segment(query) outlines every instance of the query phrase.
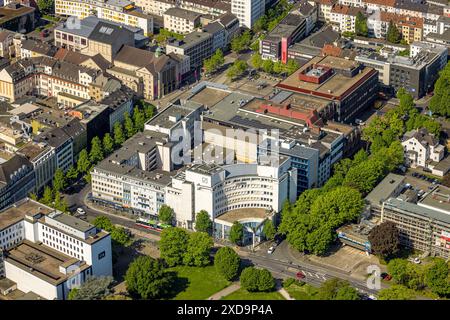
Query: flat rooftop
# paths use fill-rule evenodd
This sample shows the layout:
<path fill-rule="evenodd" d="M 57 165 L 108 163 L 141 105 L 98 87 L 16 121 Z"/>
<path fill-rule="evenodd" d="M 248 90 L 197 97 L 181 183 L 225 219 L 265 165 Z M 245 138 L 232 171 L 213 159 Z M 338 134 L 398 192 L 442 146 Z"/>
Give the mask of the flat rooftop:
<path fill-rule="evenodd" d="M 419 205 L 423 204 L 446 212 L 450 215 L 450 188 L 441 185 L 439 186 L 438 186 L 429 193 L 423 197 L 419 204 Z"/>
<path fill-rule="evenodd" d="M 399 200 L 394 198 L 389 198 L 385 203 L 385 209 L 391 207 L 408 212 L 414 214 L 424 217 L 426 219 L 431 219 L 440 221 L 450 225 L 450 215 L 443 213 L 439 211 L 430 209 L 416 204 L 404 201 Z"/>
<path fill-rule="evenodd" d="M 0 7 L 0 24 L 2 24 L 8 21 L 21 16 L 27 14 L 31 13 L 35 11 L 35 9 L 30 7 L 24 6 L 20 6 L 20 7 L 16 9 L 6 6 L 2 6 L 4 7 Z"/>
<path fill-rule="evenodd" d="M 201 106 L 201 104 L 191 101 L 185 101 L 187 102 L 181 105 L 179 104 L 173 104 L 166 108 L 148 121 L 146 125 L 154 126 L 169 129 L 176 125 L 180 121 Z"/>
<path fill-rule="evenodd" d="M 67 280 L 70 276 L 60 272 L 60 266 L 67 266 L 80 263 L 80 268 L 83 269 L 90 267 L 89 266 L 77 259 L 61 253 L 42 244 L 39 245 L 27 240 L 25 240 L 5 253 L 6 261 L 27 272 L 45 281 L 54 285 L 57 285 Z"/>
<path fill-rule="evenodd" d="M 45 215 L 55 211 L 53 209 L 35 201 L 30 199 L 26 199 L 17 203 L 13 206 L 7 208 L 0 212 L 0 231 L 24 219 L 25 215 L 32 216 L 39 214 L 43 214 Z"/>
<path fill-rule="evenodd" d="M 223 100 L 226 96 L 230 95 L 229 91 L 222 90 L 217 88 L 205 87 L 205 88 L 189 97 L 189 100 L 203 105 L 208 108 L 213 106 Z"/>
<path fill-rule="evenodd" d="M 340 99 L 348 93 L 350 93 L 354 86 L 361 82 L 371 74 L 375 72 L 374 69 L 366 67 L 362 67 L 360 72 L 352 77 L 346 76 L 339 72 L 336 72 L 327 79 L 321 83 L 318 83 L 303 81 L 299 79 L 299 75 L 315 64 L 331 68 L 335 71 L 340 70 L 351 70 L 357 67 L 357 62 L 350 60 L 329 56 L 324 57 L 315 57 L 308 62 L 291 75 L 276 86 L 282 89 L 288 90 L 305 94 L 310 94 L 328 99 Z"/>
<path fill-rule="evenodd" d="M 47 215 L 46 219 L 52 219 L 63 224 L 82 232 L 86 232 L 95 227 L 91 224 L 85 221 L 67 214 L 65 214 L 61 212 L 62 213 L 51 213 Z"/>
<path fill-rule="evenodd" d="M 272 213 L 266 209 L 260 208 L 245 208 L 243 209 L 238 209 L 227 212 L 215 218 L 215 220 L 218 220 L 230 223 L 234 223 L 235 221 L 250 220 L 254 219 L 260 221 L 271 217 L 273 213 Z"/>
<path fill-rule="evenodd" d="M 372 205 L 380 206 L 385 200 L 392 196 L 394 191 L 405 182 L 405 176 L 398 175 L 396 174 L 390 173 L 364 198 Z"/>

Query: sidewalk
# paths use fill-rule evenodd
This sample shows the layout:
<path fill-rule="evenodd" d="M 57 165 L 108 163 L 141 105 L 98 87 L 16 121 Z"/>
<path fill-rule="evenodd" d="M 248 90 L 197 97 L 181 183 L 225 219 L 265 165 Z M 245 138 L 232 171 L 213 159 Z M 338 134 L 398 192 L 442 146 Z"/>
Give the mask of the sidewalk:
<path fill-rule="evenodd" d="M 284 289 L 281 282 L 279 281 L 277 281 L 276 286 L 277 291 L 287 300 L 296 300 L 290 296 L 288 292 Z"/>
<path fill-rule="evenodd" d="M 226 296 L 240 289 L 240 285 L 239 282 L 234 282 L 236 283 L 233 283 L 229 286 L 218 292 L 209 297 L 208 300 L 219 300 L 225 296 Z"/>

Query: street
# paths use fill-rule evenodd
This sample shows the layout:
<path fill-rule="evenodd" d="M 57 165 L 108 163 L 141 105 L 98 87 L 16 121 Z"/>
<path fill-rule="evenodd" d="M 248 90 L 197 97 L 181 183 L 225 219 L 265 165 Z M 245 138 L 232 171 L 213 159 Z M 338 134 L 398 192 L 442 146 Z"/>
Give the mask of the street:
<path fill-rule="evenodd" d="M 293 258 L 289 253 L 288 243 L 284 241 L 276 248 L 277 256 L 271 256 L 264 251 L 256 252 L 252 252 L 245 248 L 238 248 L 237 251 L 244 263 L 248 265 L 253 265 L 265 268 L 272 272 L 275 276 L 282 279 L 290 277 L 295 279 L 297 272 L 301 271 L 306 277 L 302 280 L 312 285 L 318 286 L 327 279 L 336 278 L 347 280 L 362 293 L 371 294 L 376 294 L 378 290 L 368 289 L 365 281 L 358 280 L 352 277 L 347 273 L 337 270 L 339 269 L 331 270 L 331 268 L 320 266 Z M 85 198 L 90 191 L 90 185 L 86 184 L 80 192 L 72 195 L 66 196 L 69 206 L 74 210 L 78 207 L 82 207 L 86 212 L 88 221 L 91 222 L 98 216 L 107 216 L 113 224 L 122 226 L 128 229 L 139 238 L 147 238 L 152 240 L 159 239 L 159 233 L 155 231 L 146 230 L 136 226 L 133 219 L 128 218 L 107 212 L 108 208 L 100 211 L 93 208 L 85 202 Z M 386 287 L 386 284 L 381 284 L 382 289 Z"/>

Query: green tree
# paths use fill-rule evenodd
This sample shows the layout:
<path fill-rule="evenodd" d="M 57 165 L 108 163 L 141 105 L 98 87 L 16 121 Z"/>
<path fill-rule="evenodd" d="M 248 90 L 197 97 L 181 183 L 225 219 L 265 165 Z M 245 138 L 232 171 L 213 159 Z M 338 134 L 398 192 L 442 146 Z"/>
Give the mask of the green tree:
<path fill-rule="evenodd" d="M 36 193 L 33 192 L 29 194 L 29 197 L 31 200 L 38 201 L 38 197 L 37 197 Z"/>
<path fill-rule="evenodd" d="M 393 259 L 389 261 L 388 266 L 387 264 L 389 274 L 390 274 L 395 282 L 402 285 L 406 285 L 407 284 L 409 280 L 408 266 L 409 262 L 403 259 Z"/>
<path fill-rule="evenodd" d="M 144 112 L 146 120 L 151 119 L 154 115 L 156 111 L 156 107 L 153 105 L 145 102 L 144 107 Z"/>
<path fill-rule="evenodd" d="M 135 128 L 135 132 L 139 132 L 144 130 L 145 122 L 145 116 L 143 111 L 136 107 L 134 107 L 133 116 L 133 120 Z"/>
<path fill-rule="evenodd" d="M 78 173 L 76 168 L 72 165 L 73 166 L 70 166 L 66 174 L 66 178 L 70 181 L 75 181 L 78 177 Z"/>
<path fill-rule="evenodd" d="M 103 160 L 104 157 L 102 145 L 101 141 L 99 137 L 96 136 L 92 139 L 91 144 L 91 148 L 89 156 L 90 156 L 90 162 L 93 164 L 95 164 L 102 160 Z"/>
<path fill-rule="evenodd" d="M 359 300 L 360 298 L 355 288 L 351 287 L 348 281 L 347 281 L 334 278 L 324 281 L 319 288 L 318 293 L 318 300 Z"/>
<path fill-rule="evenodd" d="M 343 182 L 343 186 L 348 186 L 356 189 L 360 191 L 363 195 L 367 195 L 376 185 L 384 176 L 385 172 L 385 166 L 384 162 L 378 161 L 374 159 L 370 159 L 350 168 Z"/>
<path fill-rule="evenodd" d="M 276 233 L 276 229 L 272 221 L 270 220 L 266 220 L 263 226 L 263 234 L 264 234 L 266 239 L 269 240 L 273 240 L 275 237 Z"/>
<path fill-rule="evenodd" d="M 59 191 L 56 191 L 55 194 L 54 203 L 53 207 L 56 209 L 61 211 L 62 212 L 68 212 L 68 205 L 65 199 L 62 199 Z"/>
<path fill-rule="evenodd" d="M 234 279 L 238 274 L 239 269 L 241 260 L 237 253 L 233 249 L 229 247 L 221 247 L 217 252 L 214 257 L 214 265 L 216 269 L 225 279 L 230 280 Z"/>
<path fill-rule="evenodd" d="M 275 287 L 275 280 L 270 272 L 266 269 L 259 269 L 258 280 L 257 279 L 258 287 L 258 291 L 263 292 L 272 291 Z"/>
<path fill-rule="evenodd" d="M 103 138 L 103 150 L 105 154 L 106 155 L 107 155 L 111 154 L 114 150 L 114 141 L 109 133 L 106 133 Z"/>
<path fill-rule="evenodd" d="M 82 174 L 84 174 L 90 169 L 91 165 L 88 154 L 86 149 L 83 149 L 80 153 L 78 158 L 77 165 L 77 171 Z"/>
<path fill-rule="evenodd" d="M 164 204 L 164 205 L 161 206 L 159 210 L 158 215 L 160 221 L 166 224 L 172 224 L 174 216 L 174 214 L 173 209 L 169 206 Z"/>
<path fill-rule="evenodd" d="M 264 60 L 262 64 L 262 70 L 263 68 L 264 72 L 269 73 L 273 73 L 274 69 L 274 62 L 273 64 L 272 60 Z"/>
<path fill-rule="evenodd" d="M 293 59 L 289 59 L 286 64 L 285 66 L 285 70 L 288 74 L 289 75 L 293 74 L 294 72 L 298 70 L 300 66 L 297 61 Z"/>
<path fill-rule="evenodd" d="M 132 137 L 136 132 L 133 122 L 128 112 L 125 112 L 124 117 L 124 124 L 125 134 L 127 139 Z"/>
<path fill-rule="evenodd" d="M 261 69 L 263 62 L 263 61 L 260 54 L 256 53 L 254 53 L 251 57 L 251 58 L 250 62 L 252 66 L 256 69 Z"/>
<path fill-rule="evenodd" d="M 387 32 L 386 36 L 386 40 L 392 43 L 399 43 L 401 39 L 401 35 L 399 30 L 397 28 L 393 21 L 390 21 L 389 23 Z"/>
<path fill-rule="evenodd" d="M 163 297 L 168 291 L 172 285 L 174 280 L 170 273 L 166 272 L 162 263 L 158 260 L 156 260 L 148 256 L 141 256 L 137 258 L 130 264 L 125 276 L 126 287 L 129 293 L 142 299 L 154 299 Z"/>
<path fill-rule="evenodd" d="M 195 232 L 190 234 L 186 252 L 184 256 L 183 261 L 185 265 L 201 267 L 206 266 L 210 263 L 210 253 L 213 246 L 213 241 L 211 237 L 207 233 L 203 232 Z"/>
<path fill-rule="evenodd" d="M 226 76 L 231 79 L 233 79 L 239 77 L 247 70 L 248 66 L 246 62 L 241 60 L 235 60 L 235 61 L 231 67 L 227 70 Z"/>
<path fill-rule="evenodd" d="M 203 210 L 202 210 L 196 214 L 195 225 L 195 226 L 196 231 L 203 232 L 207 232 L 205 233 L 211 234 L 213 225 L 209 215 L 207 211 Z"/>
<path fill-rule="evenodd" d="M 450 296 L 450 284 L 449 271 L 449 267 L 448 263 L 444 260 L 440 258 L 435 258 L 432 266 L 428 268 L 425 274 L 425 281 L 427 286 L 435 293 L 442 297 L 446 297 Z"/>
<path fill-rule="evenodd" d="M 53 182 L 53 187 L 55 192 L 64 190 L 66 183 L 64 173 L 62 169 L 60 168 L 58 168 L 55 172 Z"/>
<path fill-rule="evenodd" d="M 232 243 L 240 245 L 243 239 L 244 231 L 244 226 L 240 223 L 237 221 L 235 221 L 232 226 L 230 230 L 229 238 Z"/>
<path fill-rule="evenodd" d="M 264 30 L 266 30 L 267 26 L 267 17 L 264 15 L 262 16 L 256 20 L 253 26 L 253 30 L 256 32 L 260 32 Z"/>
<path fill-rule="evenodd" d="M 278 62 L 273 63 L 273 67 L 272 69 L 273 73 L 278 74 L 279 74 L 283 73 L 285 69 L 284 64 L 280 61 L 276 61 Z"/>
<path fill-rule="evenodd" d="M 130 241 L 130 235 L 125 228 L 121 227 L 116 227 L 114 226 L 111 233 L 111 239 L 116 243 L 123 246 L 127 245 Z"/>
<path fill-rule="evenodd" d="M 69 292 L 68 299 L 71 300 L 99 300 L 104 298 L 112 294 L 112 290 L 113 278 L 110 276 L 107 277 L 103 276 L 96 277 L 92 276 L 87 278 L 85 282 L 78 288 L 74 288 Z"/>
<path fill-rule="evenodd" d="M 113 129 L 114 135 L 114 141 L 116 146 L 120 146 L 124 143 L 126 139 L 123 131 L 123 127 L 121 123 L 120 122 L 116 122 L 114 125 Z"/>
<path fill-rule="evenodd" d="M 398 285 L 393 285 L 388 288 L 380 290 L 378 295 L 378 299 L 381 300 L 410 300 L 414 298 L 415 296 L 414 291 L 405 287 L 406 286 Z"/>
<path fill-rule="evenodd" d="M 93 225 L 99 229 L 102 229 L 108 232 L 110 232 L 114 229 L 114 225 L 112 223 L 110 219 L 104 216 L 98 216 L 94 219 L 93 224 Z"/>
<path fill-rule="evenodd" d="M 387 221 L 376 226 L 371 230 L 369 234 L 368 239 L 371 245 L 371 248 L 374 254 L 382 257 L 387 258 L 395 256 L 399 251 L 400 247 L 399 232 L 394 222 Z"/>
<path fill-rule="evenodd" d="M 159 243 L 160 249 L 161 258 L 165 260 L 168 265 L 171 266 L 179 265 L 183 263 L 183 258 L 186 252 L 189 240 L 189 236 L 186 230 L 176 227 L 164 229 L 161 233 L 161 239 Z"/>
<path fill-rule="evenodd" d="M 37 4 L 39 11 L 45 14 L 48 14 L 53 12 L 54 10 L 54 0 L 37 0 Z"/>
<path fill-rule="evenodd" d="M 250 292 L 255 292 L 259 291 L 259 287 L 258 283 L 259 277 L 259 270 L 254 267 L 248 267 L 244 269 L 243 270 L 240 276 L 240 281 L 241 287 Z"/>
<path fill-rule="evenodd" d="M 248 49 L 251 43 L 252 36 L 251 35 L 250 30 L 249 32 L 248 30 L 244 32 L 239 36 L 234 37 L 231 42 L 231 48 L 233 52 L 238 53 Z"/>
<path fill-rule="evenodd" d="M 434 94 L 430 101 L 429 108 L 433 113 L 446 117 L 450 117 L 450 62 L 445 67 L 440 73 L 439 77 L 434 86 Z"/>
<path fill-rule="evenodd" d="M 368 36 L 368 32 L 367 19 L 362 12 L 359 11 L 356 16 L 355 21 L 355 30 L 357 35 L 366 37 Z"/>
<path fill-rule="evenodd" d="M 53 206 L 53 202 L 54 196 L 53 198 L 53 193 L 52 189 L 48 186 L 45 186 L 43 196 L 41 200 L 39 201 L 46 205 L 51 206 Z"/>

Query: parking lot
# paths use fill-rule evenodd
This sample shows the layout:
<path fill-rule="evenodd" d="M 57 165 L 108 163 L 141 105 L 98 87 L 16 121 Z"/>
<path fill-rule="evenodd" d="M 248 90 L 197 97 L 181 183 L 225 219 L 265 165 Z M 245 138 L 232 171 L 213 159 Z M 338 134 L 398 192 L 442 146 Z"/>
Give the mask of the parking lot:
<path fill-rule="evenodd" d="M 419 192 L 419 196 L 422 194 L 431 190 L 437 185 L 440 183 L 437 179 L 425 176 L 425 175 L 416 171 L 408 170 L 407 174 L 405 176 L 405 182 L 406 184 L 410 184 L 412 189 L 414 189 Z"/>

